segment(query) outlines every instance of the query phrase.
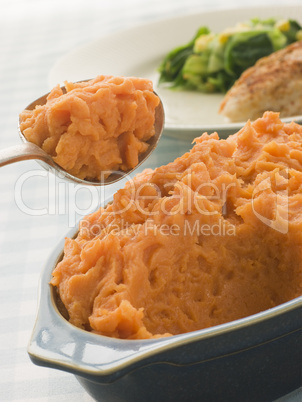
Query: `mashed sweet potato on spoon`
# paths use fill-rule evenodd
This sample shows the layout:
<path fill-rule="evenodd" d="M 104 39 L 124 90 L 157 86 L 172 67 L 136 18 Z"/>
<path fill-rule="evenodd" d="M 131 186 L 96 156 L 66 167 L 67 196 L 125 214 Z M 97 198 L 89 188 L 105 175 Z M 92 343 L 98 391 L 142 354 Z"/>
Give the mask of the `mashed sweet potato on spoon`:
<path fill-rule="evenodd" d="M 282 124 L 277 113 L 267 112 L 253 123 L 249 122 L 239 132 L 222 141 L 215 133 L 197 138 L 191 151 L 165 166 L 146 170 L 116 193 L 112 203 L 83 219 L 77 237 L 66 241 L 63 258 L 54 270 L 51 284 L 57 287 L 60 297 L 68 312 L 70 322 L 79 327 L 104 335 L 127 339 L 150 338 L 193 331 L 241 318 L 265 310 L 292 299 L 302 294 L 302 127 L 296 123 Z"/>
<path fill-rule="evenodd" d="M 52 157 L 54 161 L 70 174 L 79 178 L 97 181 L 101 179 L 101 175 L 108 176 L 111 171 L 127 171 L 132 169 L 138 164 L 140 155 L 146 151 L 149 145 L 147 141 L 154 135 L 155 110 L 160 101 L 158 97 L 153 91 L 153 85 L 151 81 L 146 79 L 133 77 L 115 77 L 102 75 L 92 80 L 75 83 L 65 82 L 66 94 L 59 85 L 50 92 L 45 105 L 38 106 L 33 110 L 25 110 L 20 115 L 20 129 L 27 140 L 37 145 Z"/>

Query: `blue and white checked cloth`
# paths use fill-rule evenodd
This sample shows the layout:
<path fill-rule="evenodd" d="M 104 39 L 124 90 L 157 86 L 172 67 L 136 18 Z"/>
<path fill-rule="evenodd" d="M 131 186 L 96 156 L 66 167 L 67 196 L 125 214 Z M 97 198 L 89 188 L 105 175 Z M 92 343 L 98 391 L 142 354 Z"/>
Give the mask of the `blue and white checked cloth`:
<path fill-rule="evenodd" d="M 98 202 L 109 198 L 123 183 L 102 190 L 90 191 L 85 188 L 67 183 L 47 173 L 34 160 L 3 167 L 0 171 L 0 363 L 0 401 L 92 401 L 72 375 L 59 371 L 35 366 L 30 361 L 26 349 L 35 320 L 39 277 L 48 256 L 57 243 L 82 215 L 86 215 Z M 48 91 L 48 75 L 55 62 L 68 51 L 104 35 L 155 19 L 180 15 L 188 12 L 224 8 L 225 0 L 75 0 L 71 1 L 51 0 L 1 0 L 0 29 L 0 149 L 19 143 L 17 131 L 18 115 L 26 105 Z M 190 148 L 190 141 L 163 137 L 157 150 L 148 161 L 146 166 L 154 167 L 173 160 Z M 302 392 L 298 391 L 282 399 L 282 401 L 302 401 Z M 242 6 L 241 0 L 229 0 L 227 6 Z M 248 0 L 243 5 L 260 5 L 264 2 Z M 269 0 L 264 5 L 283 4 L 280 0 Z"/>

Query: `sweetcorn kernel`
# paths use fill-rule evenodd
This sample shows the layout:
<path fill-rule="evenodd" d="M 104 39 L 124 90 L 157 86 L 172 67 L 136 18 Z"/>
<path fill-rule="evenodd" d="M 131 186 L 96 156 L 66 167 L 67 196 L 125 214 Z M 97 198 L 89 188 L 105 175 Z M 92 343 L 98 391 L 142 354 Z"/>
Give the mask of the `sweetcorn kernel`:
<path fill-rule="evenodd" d="M 201 52 L 205 50 L 208 46 L 209 43 L 214 39 L 215 35 L 214 33 L 210 33 L 210 34 L 203 35 L 196 39 L 195 43 L 194 44 L 194 52 Z"/>
<path fill-rule="evenodd" d="M 229 32 L 223 32 L 225 33 L 221 33 L 218 37 L 218 39 L 219 43 L 224 44 L 226 43 L 228 39 L 231 35 L 233 33 Z"/>
<path fill-rule="evenodd" d="M 290 28 L 290 22 L 287 20 L 280 20 L 275 23 L 275 27 L 281 31 L 288 31 Z"/>
<path fill-rule="evenodd" d="M 218 39 L 219 43 L 224 44 L 226 43 L 230 36 L 234 35 L 234 34 L 246 31 L 251 29 L 250 25 L 246 23 L 239 23 L 234 27 L 225 29 L 225 30 L 218 35 Z"/>
<path fill-rule="evenodd" d="M 302 40 L 302 30 L 299 30 L 296 34 L 296 38 L 298 41 Z"/>

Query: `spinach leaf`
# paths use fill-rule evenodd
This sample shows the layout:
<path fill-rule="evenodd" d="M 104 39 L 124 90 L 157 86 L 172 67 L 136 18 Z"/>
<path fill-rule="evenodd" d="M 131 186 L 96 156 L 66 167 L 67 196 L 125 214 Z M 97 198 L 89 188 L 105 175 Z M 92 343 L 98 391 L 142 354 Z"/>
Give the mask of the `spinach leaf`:
<path fill-rule="evenodd" d="M 160 72 L 160 76 L 159 83 L 167 82 L 171 82 L 179 79 L 180 74 L 183 67 L 185 63 L 189 56 L 193 54 L 193 51 L 195 40 L 202 35 L 208 34 L 211 31 L 206 27 L 202 27 L 198 29 L 198 30 L 193 39 L 187 44 L 176 48 L 169 52 L 159 67 L 158 71 Z"/>
<path fill-rule="evenodd" d="M 274 50 L 273 45 L 267 33 L 245 32 L 232 36 L 227 44 L 225 51 L 225 70 L 232 75 L 238 76 L 249 67 L 255 64 L 256 61 L 260 58 L 271 54 Z"/>
<path fill-rule="evenodd" d="M 166 57 L 159 68 L 160 76 L 160 83 L 174 81 L 177 77 L 181 71 L 183 66 L 190 55 L 193 54 L 193 46 L 184 46 L 175 49 L 170 53 Z"/>

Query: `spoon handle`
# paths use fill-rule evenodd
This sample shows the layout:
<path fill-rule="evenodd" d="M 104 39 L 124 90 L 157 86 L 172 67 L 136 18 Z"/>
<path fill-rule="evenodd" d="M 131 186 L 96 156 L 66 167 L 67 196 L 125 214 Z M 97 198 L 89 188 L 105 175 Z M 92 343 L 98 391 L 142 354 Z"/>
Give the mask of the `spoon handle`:
<path fill-rule="evenodd" d="M 36 159 L 41 160 L 47 163 L 52 166 L 54 166 L 54 163 L 51 157 L 46 154 L 43 150 L 36 145 L 32 143 L 25 143 L 19 145 L 13 146 L 0 150 L 0 167 L 13 163 L 26 160 Z"/>

